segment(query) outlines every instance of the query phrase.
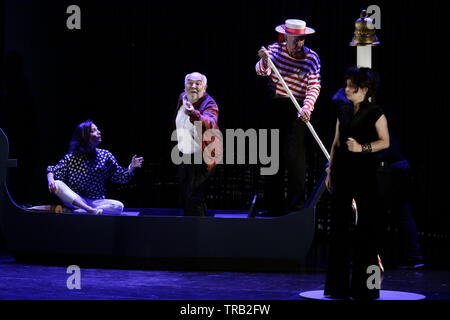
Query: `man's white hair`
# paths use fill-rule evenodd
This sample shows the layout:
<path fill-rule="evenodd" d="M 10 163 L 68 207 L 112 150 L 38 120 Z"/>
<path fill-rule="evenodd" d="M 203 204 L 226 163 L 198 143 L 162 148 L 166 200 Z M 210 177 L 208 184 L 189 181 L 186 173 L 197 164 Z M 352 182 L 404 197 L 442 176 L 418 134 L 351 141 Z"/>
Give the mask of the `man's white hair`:
<path fill-rule="evenodd" d="M 190 76 L 193 76 L 200 77 L 203 84 L 206 85 L 207 85 L 207 77 L 204 75 L 198 72 L 194 72 L 187 74 L 185 77 L 185 84 L 186 84 Z"/>

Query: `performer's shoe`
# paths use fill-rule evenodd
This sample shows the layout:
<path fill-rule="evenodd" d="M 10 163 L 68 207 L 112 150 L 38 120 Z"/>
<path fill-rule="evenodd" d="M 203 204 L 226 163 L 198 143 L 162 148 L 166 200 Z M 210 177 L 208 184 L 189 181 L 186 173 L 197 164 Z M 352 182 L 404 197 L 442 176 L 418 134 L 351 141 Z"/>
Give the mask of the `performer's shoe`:
<path fill-rule="evenodd" d="M 353 294 L 351 298 L 354 300 L 363 301 L 365 301 L 376 300 L 380 298 L 380 294 L 379 290 L 374 290 L 369 292 L 359 293 Z"/>
<path fill-rule="evenodd" d="M 347 300 L 351 299 L 351 293 L 349 288 L 333 288 L 331 289 L 327 287 L 325 287 L 324 292 L 324 297 L 329 299 L 338 300 Z"/>
<path fill-rule="evenodd" d="M 341 292 L 330 292 L 325 290 L 324 293 L 324 297 L 328 299 L 339 300 L 350 300 L 351 298 L 350 294 L 349 293 Z"/>
<path fill-rule="evenodd" d="M 351 297 L 347 295 L 337 294 L 329 294 L 325 295 L 324 293 L 324 297 L 328 299 L 337 300 L 351 300 Z"/>

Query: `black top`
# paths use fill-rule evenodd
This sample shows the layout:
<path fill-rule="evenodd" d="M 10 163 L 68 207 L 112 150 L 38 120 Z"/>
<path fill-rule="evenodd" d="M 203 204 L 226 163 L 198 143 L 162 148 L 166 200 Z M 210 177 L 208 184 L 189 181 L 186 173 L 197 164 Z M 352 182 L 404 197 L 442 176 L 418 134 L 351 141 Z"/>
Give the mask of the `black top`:
<path fill-rule="evenodd" d="M 408 161 L 402 153 L 400 149 L 399 143 L 393 133 L 390 126 L 389 131 L 390 144 L 389 148 L 380 151 L 375 154 L 379 160 L 384 162 L 387 164 L 396 164 L 397 162 L 402 166 L 401 162 L 409 168 L 409 164 L 407 164 Z M 345 91 L 342 87 L 333 95 L 332 101 L 335 105 L 337 113 L 341 109 L 343 105 L 351 103 L 346 97 Z"/>
<path fill-rule="evenodd" d="M 384 114 L 381 108 L 375 104 L 367 101 L 362 103 L 361 104 L 359 109 L 355 114 L 354 112 L 353 103 L 344 104 L 340 105 L 337 110 L 337 116 L 339 120 L 340 146 L 337 150 L 336 158 L 341 158 L 351 162 L 347 165 L 356 165 L 354 161 L 359 162 L 363 161 L 367 164 L 366 160 L 372 163 L 376 162 L 376 153 L 369 153 L 365 154 L 361 153 L 353 153 L 349 151 L 346 143 L 348 138 L 351 137 L 359 143 L 362 144 L 373 142 L 379 139 L 376 129 L 375 124 L 382 115 Z"/>
<path fill-rule="evenodd" d="M 338 110 L 338 117 L 340 124 L 339 128 L 340 136 L 340 144 L 344 145 L 348 138 L 351 137 L 361 144 L 368 143 L 378 140 L 378 135 L 375 126 L 375 124 L 383 114 L 383 112 L 380 107 L 373 103 L 367 102 L 362 102 L 359 109 L 355 114 L 352 104 L 346 104 L 341 106 Z"/>
<path fill-rule="evenodd" d="M 111 181 L 117 183 L 126 183 L 130 181 L 134 173 L 126 168 L 120 166 L 114 156 L 108 150 L 96 148 L 96 159 L 89 159 L 86 154 L 80 154 L 68 153 L 63 158 L 56 166 L 49 166 L 46 173 L 53 172 L 55 180 L 60 180 L 64 182 L 76 193 L 82 197 L 87 198 L 92 200 L 105 199 L 106 189 L 107 182 Z"/>

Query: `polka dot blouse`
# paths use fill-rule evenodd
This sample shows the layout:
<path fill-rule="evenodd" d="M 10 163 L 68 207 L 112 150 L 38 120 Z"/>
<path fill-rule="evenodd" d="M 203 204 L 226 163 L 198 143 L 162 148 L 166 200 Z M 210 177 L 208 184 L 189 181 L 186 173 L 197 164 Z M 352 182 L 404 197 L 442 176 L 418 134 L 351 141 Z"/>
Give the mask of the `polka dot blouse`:
<path fill-rule="evenodd" d="M 95 200 L 100 199 L 105 199 L 106 183 L 110 181 L 117 183 L 125 183 L 130 181 L 133 175 L 128 169 L 120 166 L 112 154 L 108 150 L 100 149 L 96 149 L 96 157 L 93 159 L 89 159 L 86 154 L 76 154 L 70 153 L 65 155 L 56 166 L 48 166 L 47 173 L 53 172 L 55 180 L 60 180 L 67 184 L 72 190 L 82 197 Z"/>

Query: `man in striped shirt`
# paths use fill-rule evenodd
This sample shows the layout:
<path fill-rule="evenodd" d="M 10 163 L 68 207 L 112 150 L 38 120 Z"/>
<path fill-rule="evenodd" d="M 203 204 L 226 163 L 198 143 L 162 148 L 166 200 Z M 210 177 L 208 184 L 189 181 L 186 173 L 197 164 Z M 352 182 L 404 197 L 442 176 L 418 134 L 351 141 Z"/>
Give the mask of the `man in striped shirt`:
<path fill-rule="evenodd" d="M 294 19 L 287 19 L 285 24 L 275 27 L 283 41 L 269 45 L 267 49 L 263 47 L 259 50 L 258 54 L 261 59 L 256 63 L 256 73 L 261 76 L 269 77 L 269 87 L 271 95 L 269 99 L 268 110 L 265 110 L 269 128 L 280 130 L 280 151 L 282 158 L 280 162 L 280 169 L 277 174 L 269 178 L 268 189 L 266 189 L 266 199 L 268 203 L 269 215 L 276 216 L 300 209 L 305 201 L 305 195 L 304 191 L 306 171 L 306 150 L 305 143 L 306 127 L 305 123 L 309 120 L 320 91 L 320 60 L 318 55 L 312 50 L 304 46 L 305 38 L 315 32 L 312 28 L 306 27 L 305 21 Z M 272 60 L 294 96 L 302 107 L 299 114 L 275 73 L 268 64 L 268 57 Z M 287 200 L 284 196 L 284 176 L 287 168 Z"/>

